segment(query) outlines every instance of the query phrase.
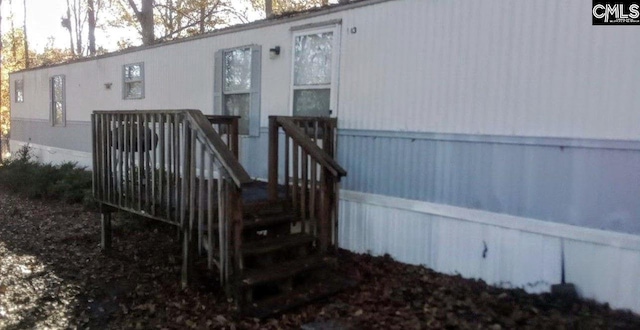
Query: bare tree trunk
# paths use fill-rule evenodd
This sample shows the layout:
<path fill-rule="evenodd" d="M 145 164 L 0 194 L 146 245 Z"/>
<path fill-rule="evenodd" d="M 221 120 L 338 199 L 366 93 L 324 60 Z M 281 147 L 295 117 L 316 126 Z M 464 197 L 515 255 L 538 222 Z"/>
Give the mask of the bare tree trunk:
<path fill-rule="evenodd" d="M 154 33 L 154 27 L 153 6 L 154 0 L 142 0 L 142 4 L 140 10 L 136 4 L 133 0 L 127 0 L 131 8 L 132 8 L 141 27 L 141 31 L 142 41 L 144 45 L 148 45 L 153 44 L 155 40 Z"/>
<path fill-rule="evenodd" d="M 80 57 L 82 57 L 84 52 L 83 51 L 82 28 L 82 19 L 81 4 L 78 0 L 74 0 L 74 24 L 76 39 L 76 54 Z"/>
<path fill-rule="evenodd" d="M 205 33 L 206 8 L 203 5 L 200 9 L 200 10 L 199 33 L 201 34 Z"/>
<path fill-rule="evenodd" d="M 24 31 L 24 41 L 25 65 L 25 69 L 30 67 L 29 53 L 27 28 L 26 17 L 27 19 L 27 11 L 26 0 L 23 0 L 24 18 L 23 33 Z"/>
<path fill-rule="evenodd" d="M 67 0 L 67 9 L 66 18 L 63 19 L 62 26 L 66 28 L 67 29 L 69 33 L 70 51 L 73 57 L 75 57 L 76 53 L 75 52 L 75 48 L 73 38 L 72 26 L 71 21 L 71 9 L 70 5 L 69 0 Z"/>
<path fill-rule="evenodd" d="M 96 54 L 95 36 L 96 20 L 94 0 L 87 0 L 88 27 L 89 28 L 88 32 L 89 52 L 89 56 L 95 56 Z"/>
<path fill-rule="evenodd" d="M 265 0 L 265 16 L 266 18 L 270 18 L 273 14 L 273 0 Z"/>

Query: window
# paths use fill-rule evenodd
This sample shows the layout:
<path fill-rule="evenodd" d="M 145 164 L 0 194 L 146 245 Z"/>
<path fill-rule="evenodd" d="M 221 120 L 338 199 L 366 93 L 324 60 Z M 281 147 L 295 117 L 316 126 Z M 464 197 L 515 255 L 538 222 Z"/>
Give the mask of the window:
<path fill-rule="evenodd" d="M 216 109 L 215 113 L 240 116 L 239 125 L 239 134 L 254 136 L 259 135 L 260 87 L 260 72 L 261 50 L 260 46 L 249 46 L 219 51 L 216 55 L 216 76 L 214 82 Z"/>
<path fill-rule="evenodd" d="M 51 77 L 50 81 L 51 117 L 51 122 L 53 126 L 64 126 L 66 121 L 65 115 L 66 115 L 65 88 L 65 77 L 62 75 L 58 75 Z"/>
<path fill-rule="evenodd" d="M 294 35 L 293 48 L 292 111 L 294 116 L 330 116 L 337 103 L 336 90 L 338 65 L 337 60 L 338 46 L 336 29 L 331 28 L 312 32 L 299 32 Z"/>
<path fill-rule="evenodd" d="M 144 98 L 144 63 L 136 63 L 134 64 L 128 64 L 123 66 L 123 99 L 140 99 Z"/>
<path fill-rule="evenodd" d="M 15 101 L 16 103 L 20 103 L 24 102 L 24 89 L 23 80 L 17 80 L 16 79 L 14 89 L 15 87 Z"/>

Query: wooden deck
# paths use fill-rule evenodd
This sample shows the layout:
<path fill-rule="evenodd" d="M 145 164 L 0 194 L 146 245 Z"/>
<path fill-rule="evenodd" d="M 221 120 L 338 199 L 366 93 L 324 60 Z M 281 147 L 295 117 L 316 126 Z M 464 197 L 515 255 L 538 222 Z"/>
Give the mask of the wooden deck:
<path fill-rule="evenodd" d="M 336 120 L 330 118 L 270 117 L 268 173 L 268 182 L 253 181 L 238 161 L 238 116 L 205 116 L 197 110 L 157 111 L 98 111 L 92 115 L 93 134 L 94 196 L 102 205 L 102 246 L 106 251 L 111 245 L 111 212 L 118 209 L 174 224 L 181 229 L 183 251 L 182 284 L 187 286 L 192 275 L 194 258 L 206 254 L 208 267 L 218 270 L 220 284 L 242 309 L 260 305 L 259 311 L 286 309 L 282 304 L 269 307 L 268 301 L 295 301 L 294 295 L 306 299 L 323 294 L 299 293 L 314 285 L 304 282 L 314 277 L 309 275 L 332 264 L 331 250 L 337 238 L 339 180 L 346 173 L 334 159 Z M 265 297 L 263 292 L 272 292 L 271 296 Z"/>

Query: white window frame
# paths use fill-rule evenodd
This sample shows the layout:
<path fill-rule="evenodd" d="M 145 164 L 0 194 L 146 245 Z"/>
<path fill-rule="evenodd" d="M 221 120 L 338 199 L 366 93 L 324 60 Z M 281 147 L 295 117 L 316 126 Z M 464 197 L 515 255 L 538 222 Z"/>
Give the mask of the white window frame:
<path fill-rule="evenodd" d="M 293 30 L 291 44 L 291 58 L 290 69 L 291 67 L 290 81 L 289 112 L 291 116 L 294 116 L 294 90 L 323 89 L 330 88 L 330 117 L 337 117 L 338 113 L 338 93 L 339 81 L 340 59 L 340 52 L 341 38 L 340 34 L 342 25 L 338 23 L 334 23 L 323 27 L 308 29 Z M 301 36 L 315 34 L 325 33 L 327 32 L 333 32 L 333 37 L 332 54 L 331 83 L 325 85 L 295 86 L 295 47 L 296 37 Z"/>
<path fill-rule="evenodd" d="M 225 95 L 248 94 L 250 99 L 248 123 L 249 125 L 249 130 L 248 134 L 240 134 L 241 137 L 256 137 L 260 135 L 260 112 L 261 96 L 262 52 L 262 46 L 254 44 L 250 44 L 229 48 L 216 50 L 214 70 L 214 114 L 225 114 Z M 250 89 L 246 90 L 238 90 L 227 92 L 224 91 L 225 77 L 225 63 L 224 58 L 226 53 L 239 49 L 249 49 L 251 53 Z"/>
<path fill-rule="evenodd" d="M 253 54 L 251 46 L 243 46 L 239 47 L 227 49 L 222 50 L 222 83 L 221 87 L 222 105 L 222 111 L 224 115 L 232 115 L 225 112 L 225 97 L 229 95 L 241 95 L 246 94 L 249 99 L 249 107 L 248 112 L 249 118 L 247 118 L 248 124 L 248 132 L 239 132 L 239 135 L 244 136 L 251 135 L 251 97 L 252 85 L 253 69 L 251 65 L 253 59 L 250 60 L 249 67 L 249 89 L 241 90 L 225 91 L 226 79 L 226 54 L 238 50 L 247 50 L 252 58 Z"/>
<path fill-rule="evenodd" d="M 52 126 L 57 127 L 66 127 L 66 79 L 65 75 L 60 74 L 58 75 L 54 75 L 50 77 L 49 82 L 49 88 L 50 102 L 49 107 L 50 121 Z M 55 100 L 54 79 L 59 76 L 62 80 L 62 100 Z M 62 123 L 56 123 L 55 104 L 58 101 L 62 103 L 61 109 L 62 107 Z"/>
<path fill-rule="evenodd" d="M 14 83 L 14 102 L 17 103 L 23 103 L 24 101 L 24 80 L 22 79 L 16 79 Z M 22 97 L 22 99 L 18 99 L 19 92 L 18 94 L 19 90 Z"/>
<path fill-rule="evenodd" d="M 123 65 L 122 70 L 122 91 L 124 100 L 130 100 L 145 99 L 145 75 L 144 62 L 138 62 L 136 63 L 131 63 Z M 141 93 L 139 97 L 133 97 L 128 95 L 129 88 L 129 84 L 136 82 L 141 82 Z M 127 68 L 132 66 L 140 66 L 140 78 L 126 78 Z"/>

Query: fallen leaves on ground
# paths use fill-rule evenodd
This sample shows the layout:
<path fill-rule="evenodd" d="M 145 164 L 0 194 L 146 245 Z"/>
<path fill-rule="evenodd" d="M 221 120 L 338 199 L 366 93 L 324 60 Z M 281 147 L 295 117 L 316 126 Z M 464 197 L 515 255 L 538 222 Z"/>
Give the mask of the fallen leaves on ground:
<path fill-rule="evenodd" d="M 332 297 L 265 320 L 238 317 L 234 305 L 217 285 L 217 279 L 200 264 L 197 278 L 192 286 L 182 291 L 179 284 L 180 262 L 180 246 L 175 228 L 158 222 L 120 215 L 115 218 L 113 232 L 113 251 L 107 255 L 101 253 L 99 246 L 100 231 L 98 214 L 83 210 L 81 206 L 45 201 L 29 200 L 0 191 L 0 328 L 14 329 L 78 327 L 82 328 L 183 329 L 187 328 L 252 329 L 273 329 L 300 328 L 303 324 L 348 329 L 429 329 L 434 328 L 493 329 L 519 328 L 640 329 L 640 317 L 628 312 L 611 310 L 608 306 L 585 301 L 567 301 L 547 295 L 530 295 L 521 290 L 506 290 L 488 286 L 484 282 L 439 274 L 423 267 L 401 264 L 389 258 L 339 252 L 339 271 L 349 278 L 357 280 L 358 285 Z"/>

